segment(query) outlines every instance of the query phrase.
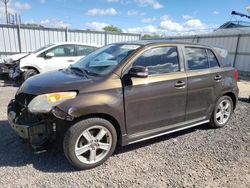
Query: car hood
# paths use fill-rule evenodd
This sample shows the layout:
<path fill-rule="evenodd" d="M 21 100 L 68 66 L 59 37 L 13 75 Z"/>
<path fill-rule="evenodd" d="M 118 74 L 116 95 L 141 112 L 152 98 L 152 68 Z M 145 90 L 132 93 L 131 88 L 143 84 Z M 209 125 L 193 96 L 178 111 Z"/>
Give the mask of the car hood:
<path fill-rule="evenodd" d="M 70 70 L 66 69 L 62 69 L 64 70 L 53 71 L 42 74 L 37 75 L 32 77 L 28 79 L 22 84 L 18 90 L 16 95 L 20 94 L 21 93 L 25 93 L 34 95 L 38 95 L 42 94 L 55 92 L 72 91 L 74 90 L 77 91 L 81 90 L 81 88 L 87 86 L 85 85 L 93 84 L 96 80 L 101 79 L 97 77 L 87 78 L 81 75 L 73 74 Z"/>
<path fill-rule="evenodd" d="M 29 55 L 29 53 L 19 53 L 21 54 L 16 54 L 9 56 L 6 57 L 2 60 L 7 64 L 11 64 L 18 60 L 19 60 Z"/>

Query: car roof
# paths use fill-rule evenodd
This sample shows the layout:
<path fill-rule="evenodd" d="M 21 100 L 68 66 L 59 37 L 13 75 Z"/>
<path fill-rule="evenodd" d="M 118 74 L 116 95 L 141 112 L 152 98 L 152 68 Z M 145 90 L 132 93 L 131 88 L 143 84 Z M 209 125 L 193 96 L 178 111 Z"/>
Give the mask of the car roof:
<path fill-rule="evenodd" d="M 58 45 L 70 44 L 77 45 L 83 45 L 95 47 L 102 47 L 102 45 L 100 45 L 93 43 L 87 43 L 73 42 L 58 42 L 53 44 Z"/>
<path fill-rule="evenodd" d="M 130 41 L 115 43 L 118 44 L 129 44 L 140 45 L 144 46 L 149 45 L 166 44 L 177 44 L 192 45 L 201 46 L 208 47 L 212 47 L 204 44 L 190 42 L 182 41 L 170 40 L 166 40 L 160 39 L 162 40 L 144 40 Z"/>

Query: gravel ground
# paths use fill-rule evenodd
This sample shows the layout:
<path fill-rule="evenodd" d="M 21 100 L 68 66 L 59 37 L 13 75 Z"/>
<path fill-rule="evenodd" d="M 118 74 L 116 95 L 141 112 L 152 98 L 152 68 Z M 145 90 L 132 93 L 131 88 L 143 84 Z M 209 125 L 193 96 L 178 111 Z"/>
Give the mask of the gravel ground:
<path fill-rule="evenodd" d="M 54 149 L 42 154 L 35 154 L 24 144 L 22 144 L 16 135 L 10 128 L 6 120 L 6 107 L 9 100 L 13 97 L 16 90 L 15 87 L 8 86 L 6 87 L 0 87 L 0 183 L 1 187 L 94 187 L 230 187 L 234 188 L 241 187 L 246 187 L 250 188 L 250 102 L 245 98 L 241 98 L 236 111 L 228 125 L 221 129 L 212 129 L 207 125 L 203 125 L 198 127 L 150 140 L 117 149 L 114 155 L 103 165 L 87 171 L 77 171 L 72 168 L 65 158 L 61 149 Z M 250 82 L 244 86 L 248 93 L 250 93 Z"/>

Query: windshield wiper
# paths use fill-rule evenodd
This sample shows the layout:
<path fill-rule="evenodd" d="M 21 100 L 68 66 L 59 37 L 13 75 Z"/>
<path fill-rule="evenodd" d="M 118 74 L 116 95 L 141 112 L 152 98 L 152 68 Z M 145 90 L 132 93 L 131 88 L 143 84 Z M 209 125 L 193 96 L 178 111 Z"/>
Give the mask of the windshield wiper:
<path fill-rule="evenodd" d="M 87 72 L 88 74 L 92 76 L 101 76 L 99 74 L 94 72 L 88 71 Z"/>
<path fill-rule="evenodd" d="M 75 70 L 79 72 L 86 77 L 89 77 L 87 75 L 87 71 L 78 67 L 75 67 L 71 65 L 70 66 L 69 68 L 72 70 Z"/>

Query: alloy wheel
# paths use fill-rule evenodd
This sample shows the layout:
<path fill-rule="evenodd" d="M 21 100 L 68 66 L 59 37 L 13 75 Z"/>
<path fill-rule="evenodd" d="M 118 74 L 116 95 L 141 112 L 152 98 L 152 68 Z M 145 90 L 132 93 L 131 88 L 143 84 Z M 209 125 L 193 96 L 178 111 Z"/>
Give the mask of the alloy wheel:
<path fill-rule="evenodd" d="M 225 99 L 221 101 L 218 106 L 216 110 L 216 115 L 215 113 L 216 117 L 215 118 L 219 125 L 220 124 L 225 124 L 228 120 L 230 117 L 232 110 L 231 102 L 227 99 Z"/>
<path fill-rule="evenodd" d="M 106 128 L 102 126 L 96 125 L 97 126 L 92 126 L 89 128 L 83 131 L 81 135 L 78 138 L 75 145 L 75 154 L 78 159 L 83 163 L 88 164 L 93 164 L 98 162 L 102 160 L 109 152 L 111 148 L 112 144 L 112 136 L 109 130 Z"/>

